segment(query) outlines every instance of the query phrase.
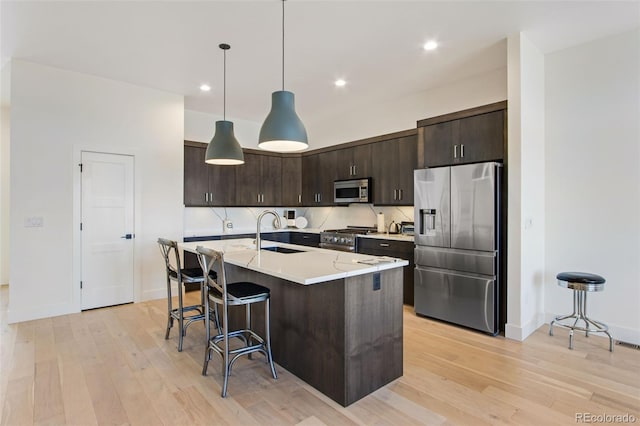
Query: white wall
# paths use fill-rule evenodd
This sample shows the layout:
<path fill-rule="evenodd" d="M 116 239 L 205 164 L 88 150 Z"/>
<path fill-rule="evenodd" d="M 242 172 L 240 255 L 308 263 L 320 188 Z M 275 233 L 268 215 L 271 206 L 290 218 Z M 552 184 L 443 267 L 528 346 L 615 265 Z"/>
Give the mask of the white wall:
<path fill-rule="evenodd" d="M 10 97 L 10 75 L 11 63 L 7 62 L 0 70 L 0 99 L 2 103 L 0 105 L 0 285 L 8 284 L 9 280 L 9 196 L 10 191 L 9 184 L 10 124 L 10 108 L 8 104 Z"/>
<path fill-rule="evenodd" d="M 223 117 L 190 110 L 184 110 L 184 138 L 185 140 L 209 143 L 214 134 L 215 126 L 215 122 L 222 119 Z M 247 148 L 258 149 L 258 139 L 261 123 L 242 120 L 227 116 L 227 120 L 234 122 L 234 133 L 241 146 Z"/>
<path fill-rule="evenodd" d="M 79 286 L 76 274 L 79 264 L 75 224 L 79 176 L 76 160 L 80 148 L 134 154 L 136 171 L 136 300 L 166 296 L 163 265 L 156 242 L 159 235 L 181 239 L 182 231 L 183 97 L 176 95 L 82 74 L 20 61 L 13 61 L 11 73 L 11 185 L 10 228 L 11 236 L 9 321 L 13 322 L 80 311 Z M 42 216 L 45 226 L 38 228 L 24 228 L 25 217 Z"/>
<path fill-rule="evenodd" d="M 546 57 L 546 227 L 545 232 L 546 242 L 545 309 L 547 322 L 555 315 L 571 313 L 571 293 L 555 284 L 555 274 L 574 270 L 601 274 L 607 281 L 604 292 L 589 294 L 589 315 L 610 325 L 614 338 L 640 345 L 640 178 L 640 29 L 553 53 Z"/>
<path fill-rule="evenodd" d="M 342 110 L 338 104 L 332 114 L 317 118 L 305 116 L 305 124 L 309 137 L 310 148 L 313 149 L 414 128 L 419 120 L 504 100 L 507 98 L 507 68 L 501 68 L 442 86 L 406 96 L 398 96 L 361 105 L 358 109 Z"/>
<path fill-rule="evenodd" d="M 544 319 L 544 293 L 545 243 L 544 239 L 545 219 L 545 196 L 544 131 L 545 127 L 544 104 L 544 56 L 521 32 L 508 37 L 508 151 L 507 168 L 508 176 L 507 307 L 507 323 L 505 327 L 505 337 L 522 341 L 541 325 Z"/>

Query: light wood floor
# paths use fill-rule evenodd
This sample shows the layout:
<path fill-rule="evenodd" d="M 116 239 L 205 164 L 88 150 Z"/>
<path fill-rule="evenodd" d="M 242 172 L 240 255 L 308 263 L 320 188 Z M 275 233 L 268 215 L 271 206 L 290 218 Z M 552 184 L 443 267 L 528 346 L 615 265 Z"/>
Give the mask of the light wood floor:
<path fill-rule="evenodd" d="M 631 414 L 640 423 L 640 351 L 617 345 L 613 354 L 608 351 L 607 340 L 601 337 L 577 337 L 573 352 L 567 348 L 567 333 L 561 329 L 551 338 L 544 326 L 523 343 L 492 337 L 417 317 L 406 306 L 404 317 L 404 376 L 347 408 L 341 407 L 283 369 L 278 367 L 279 380 L 273 381 L 265 364 L 256 359 L 239 362 L 234 368 L 227 399 L 220 398 L 221 377 L 218 362 L 212 361 L 207 377 L 200 375 L 204 336 L 202 324 L 194 324 L 186 335 L 183 353 L 176 352 L 177 334 L 174 328 L 170 340 L 164 341 L 165 305 L 162 300 L 103 309 L 11 325 L 6 322 L 8 287 L 0 287 L 0 412 L 3 425 L 60 424 L 86 425 L 97 424 L 171 425 L 210 424 L 272 425 L 283 424 L 318 425 L 359 424 L 363 425 L 444 424 L 480 425 L 485 424 L 576 424 L 576 412 L 600 415 Z"/>

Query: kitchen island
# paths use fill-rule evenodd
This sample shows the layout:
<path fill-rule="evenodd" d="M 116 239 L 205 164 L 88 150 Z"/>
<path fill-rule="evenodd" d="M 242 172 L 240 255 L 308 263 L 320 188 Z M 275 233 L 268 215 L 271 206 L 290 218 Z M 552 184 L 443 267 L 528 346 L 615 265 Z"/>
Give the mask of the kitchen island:
<path fill-rule="evenodd" d="M 227 281 L 253 281 L 271 289 L 271 338 L 274 361 L 343 406 L 349 405 L 402 375 L 403 368 L 402 295 L 402 267 L 408 264 L 403 260 L 263 241 L 263 250 L 257 252 L 251 239 L 204 241 L 179 244 L 183 250 L 194 252 L 198 245 L 225 252 Z M 252 316 L 253 326 L 260 334 L 264 331 L 262 306 L 256 307 Z M 233 313 L 229 324 L 242 323 L 244 311 L 240 309 Z M 289 253 L 273 251 L 283 249 Z"/>

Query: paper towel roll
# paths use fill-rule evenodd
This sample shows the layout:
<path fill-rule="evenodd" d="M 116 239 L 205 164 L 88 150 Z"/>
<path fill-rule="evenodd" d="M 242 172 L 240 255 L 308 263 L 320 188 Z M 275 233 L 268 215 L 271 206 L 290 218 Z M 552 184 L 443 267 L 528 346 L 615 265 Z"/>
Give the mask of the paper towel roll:
<path fill-rule="evenodd" d="M 380 233 L 384 233 L 385 231 L 385 218 L 383 213 L 381 211 L 377 216 L 377 231 Z"/>

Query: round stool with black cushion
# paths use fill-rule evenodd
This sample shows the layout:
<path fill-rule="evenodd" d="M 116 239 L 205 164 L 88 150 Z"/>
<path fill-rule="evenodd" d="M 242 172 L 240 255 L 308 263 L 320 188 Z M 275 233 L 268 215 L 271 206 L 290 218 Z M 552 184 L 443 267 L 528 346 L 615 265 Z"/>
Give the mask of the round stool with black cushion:
<path fill-rule="evenodd" d="M 569 329 L 569 349 L 573 349 L 573 336 L 574 330 L 584 331 L 587 338 L 590 333 L 605 333 L 609 338 L 609 350 L 613 352 L 613 341 L 612 337 L 608 331 L 608 326 L 603 323 L 594 320 L 587 317 L 587 292 L 598 292 L 604 290 L 605 279 L 599 275 L 579 272 L 562 272 L 557 275 L 557 282 L 559 286 L 573 290 L 573 313 L 568 315 L 558 316 L 550 323 L 549 335 L 553 336 L 553 327 L 555 322 L 557 326 Z M 578 326 L 578 321 L 584 322 L 584 327 Z M 561 321 L 571 322 L 573 320 L 572 325 L 562 323 Z"/>

